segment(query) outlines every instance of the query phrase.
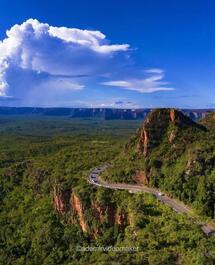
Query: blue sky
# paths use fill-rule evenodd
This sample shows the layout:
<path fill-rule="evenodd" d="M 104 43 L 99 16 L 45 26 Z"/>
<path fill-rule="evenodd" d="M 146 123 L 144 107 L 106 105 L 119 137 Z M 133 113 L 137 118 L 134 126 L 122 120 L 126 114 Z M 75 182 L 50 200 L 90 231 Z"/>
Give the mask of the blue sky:
<path fill-rule="evenodd" d="M 114 107 L 119 108 L 156 107 L 210 108 L 215 107 L 215 94 L 214 90 L 215 78 L 215 2 L 207 0 L 203 1 L 198 0 L 180 1 L 161 0 L 103 1 L 47 1 L 10 1 L 1 1 L 0 24 L 0 105 L 9 106 L 54 106 L 77 107 Z"/>

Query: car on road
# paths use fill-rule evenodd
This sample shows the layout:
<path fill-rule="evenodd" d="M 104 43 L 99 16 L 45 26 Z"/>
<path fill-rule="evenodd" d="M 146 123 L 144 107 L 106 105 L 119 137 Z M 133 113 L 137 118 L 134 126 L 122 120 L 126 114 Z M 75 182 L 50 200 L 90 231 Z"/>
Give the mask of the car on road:
<path fill-rule="evenodd" d="M 159 196 L 163 196 L 166 195 L 162 192 L 159 192 L 158 194 Z"/>
<path fill-rule="evenodd" d="M 92 172 L 91 175 L 94 176 L 98 176 L 99 174 L 95 172 Z"/>
<path fill-rule="evenodd" d="M 209 236 L 215 236 L 215 231 L 211 231 L 206 234 Z"/>
<path fill-rule="evenodd" d="M 93 170 L 100 172 L 102 171 L 102 167 L 97 167 Z"/>
<path fill-rule="evenodd" d="M 176 213 L 180 213 L 176 208 L 172 208 L 174 212 L 175 211 Z"/>

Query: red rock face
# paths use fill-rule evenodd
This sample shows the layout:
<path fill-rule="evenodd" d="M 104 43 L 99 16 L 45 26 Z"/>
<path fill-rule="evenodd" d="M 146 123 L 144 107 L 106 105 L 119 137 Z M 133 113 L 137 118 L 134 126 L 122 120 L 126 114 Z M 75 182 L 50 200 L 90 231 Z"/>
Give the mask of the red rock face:
<path fill-rule="evenodd" d="M 170 121 L 174 119 L 174 113 L 172 112 L 170 117 L 170 113 L 165 113 L 165 115 L 162 113 L 156 112 L 152 112 L 144 122 L 143 126 L 140 132 L 139 143 L 139 149 L 140 153 L 143 153 L 144 157 L 147 157 L 149 153 L 154 147 L 158 145 L 167 128 Z"/>
<path fill-rule="evenodd" d="M 83 206 L 80 200 L 77 195 L 73 192 L 71 194 L 71 191 L 62 191 L 59 186 L 55 186 L 54 189 L 54 199 L 53 197 L 54 206 L 56 210 L 59 214 L 64 215 L 68 213 L 72 213 L 78 217 L 80 226 L 81 226 L 83 232 L 87 232 L 87 230 L 88 228 L 84 218 L 84 213 Z"/>
<path fill-rule="evenodd" d="M 98 226 L 91 227 L 90 228 L 85 219 L 84 212 L 84 206 L 81 200 L 78 195 L 74 192 L 68 191 L 62 191 L 58 185 L 54 187 L 54 194 L 53 201 L 55 209 L 61 216 L 68 214 L 68 218 L 71 216 L 72 223 L 77 223 L 81 226 L 82 231 L 88 234 L 90 238 L 97 238 L 100 232 Z M 125 229 L 124 228 L 128 222 L 127 219 L 127 214 L 123 212 L 118 212 L 116 208 L 110 205 L 102 205 L 97 202 L 93 202 L 91 203 L 93 211 L 93 217 L 101 223 L 107 222 L 111 225 L 119 225 L 121 229 Z"/>
<path fill-rule="evenodd" d="M 105 215 L 107 208 L 103 206 L 98 203 L 94 203 L 93 201 L 92 206 L 92 207 L 94 211 L 95 218 L 101 222 L 101 223 L 105 222 Z"/>
<path fill-rule="evenodd" d="M 170 118 L 171 122 L 174 122 L 175 120 L 175 111 L 176 110 L 172 109 L 170 111 Z"/>
<path fill-rule="evenodd" d="M 62 215 L 66 214 L 70 209 L 68 202 L 69 201 L 70 193 L 69 191 L 61 191 L 60 187 L 59 186 L 55 186 L 54 189 L 54 199 L 53 197 L 54 204 L 56 211 L 60 213 Z"/>
<path fill-rule="evenodd" d="M 94 227 L 92 232 L 90 236 L 91 239 L 97 239 L 98 238 L 100 233 L 98 227 Z"/>
<path fill-rule="evenodd" d="M 133 177 L 134 181 L 138 184 L 148 185 L 149 184 L 149 180 L 147 176 L 144 171 L 140 170 L 141 171 L 137 171 L 135 175 Z"/>
<path fill-rule="evenodd" d="M 161 109 L 150 112 L 146 120 L 144 121 L 143 126 L 138 132 L 138 151 L 144 155 L 144 157 L 147 157 L 154 147 L 158 146 L 161 143 L 162 139 L 169 128 L 171 124 L 177 128 L 181 127 L 182 128 L 191 126 L 200 128 L 201 126 L 195 123 L 189 118 L 179 111 L 175 109 Z M 169 142 L 172 143 L 176 136 L 174 131 L 169 136 Z"/>
<path fill-rule="evenodd" d="M 82 203 L 78 197 L 75 193 L 72 193 L 71 199 L 71 203 L 72 209 L 75 214 L 77 214 L 77 215 L 79 219 L 79 223 L 81 227 L 83 232 L 87 232 L 88 228 L 87 224 L 86 224 L 84 216 L 84 212 Z"/>
<path fill-rule="evenodd" d="M 116 224 L 115 223 L 115 214 L 116 210 L 113 206 L 109 205 L 101 205 L 100 203 L 96 202 L 92 202 L 92 207 L 94 211 L 94 217 L 102 223 L 106 222 L 112 225 Z"/>
<path fill-rule="evenodd" d="M 115 217 L 115 224 L 119 225 L 122 229 L 128 224 L 128 216 L 126 212 L 116 212 Z"/>
<path fill-rule="evenodd" d="M 144 156 L 146 157 L 148 153 L 148 132 L 145 130 L 143 130 L 144 139 L 143 137 L 144 141 L 143 139 L 144 149 Z"/>

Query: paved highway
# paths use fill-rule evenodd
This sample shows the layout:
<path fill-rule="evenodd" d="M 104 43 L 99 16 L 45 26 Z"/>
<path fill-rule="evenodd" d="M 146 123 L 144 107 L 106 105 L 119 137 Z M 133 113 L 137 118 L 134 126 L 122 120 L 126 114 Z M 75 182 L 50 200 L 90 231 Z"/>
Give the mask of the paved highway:
<path fill-rule="evenodd" d="M 186 214 L 193 219 L 194 223 L 198 224 L 206 235 L 214 236 L 215 238 L 215 229 L 210 224 L 206 223 L 199 222 L 196 218 L 193 218 L 191 209 L 183 203 L 171 198 L 164 193 L 157 189 L 141 185 L 135 184 L 115 183 L 111 183 L 101 180 L 100 175 L 105 169 L 109 166 L 105 164 L 97 167 L 91 170 L 88 176 L 88 181 L 89 183 L 99 187 L 103 187 L 116 190 L 128 190 L 130 193 L 143 192 L 149 193 L 153 195 L 159 200 L 170 207 L 176 212 L 179 214 Z"/>

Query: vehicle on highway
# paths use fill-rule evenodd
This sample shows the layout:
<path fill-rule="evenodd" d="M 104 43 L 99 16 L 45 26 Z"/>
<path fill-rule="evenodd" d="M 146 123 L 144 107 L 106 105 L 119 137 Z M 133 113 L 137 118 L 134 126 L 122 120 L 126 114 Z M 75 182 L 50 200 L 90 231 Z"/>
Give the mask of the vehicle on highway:
<path fill-rule="evenodd" d="M 92 174 L 89 176 L 93 179 L 97 178 L 97 174 Z"/>
<path fill-rule="evenodd" d="M 174 212 L 175 211 L 176 213 L 180 213 L 176 208 L 172 208 Z"/>
<path fill-rule="evenodd" d="M 129 193 L 136 193 L 141 191 L 135 190 L 129 190 Z"/>
<path fill-rule="evenodd" d="M 206 234 L 209 236 L 215 236 L 215 231 L 211 231 Z"/>
<path fill-rule="evenodd" d="M 95 169 L 92 173 L 96 174 L 100 174 L 102 171 L 103 170 L 99 170 Z"/>
<path fill-rule="evenodd" d="M 163 196 L 166 195 L 162 192 L 159 192 L 158 194 L 159 196 Z"/>

